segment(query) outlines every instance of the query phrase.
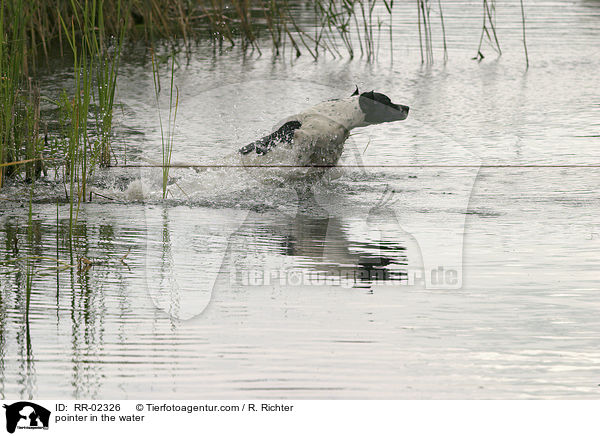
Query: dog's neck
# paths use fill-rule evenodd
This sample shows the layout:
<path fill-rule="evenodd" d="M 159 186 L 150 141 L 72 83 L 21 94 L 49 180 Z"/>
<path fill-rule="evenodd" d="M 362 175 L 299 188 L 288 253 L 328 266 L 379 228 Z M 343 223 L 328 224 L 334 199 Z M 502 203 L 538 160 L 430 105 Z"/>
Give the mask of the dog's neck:
<path fill-rule="evenodd" d="M 365 122 L 365 117 L 360 107 L 358 95 L 343 99 L 327 101 L 319 104 L 306 111 L 306 114 L 316 114 L 325 117 L 342 126 L 349 131 L 354 128 L 367 126 L 370 123 Z"/>

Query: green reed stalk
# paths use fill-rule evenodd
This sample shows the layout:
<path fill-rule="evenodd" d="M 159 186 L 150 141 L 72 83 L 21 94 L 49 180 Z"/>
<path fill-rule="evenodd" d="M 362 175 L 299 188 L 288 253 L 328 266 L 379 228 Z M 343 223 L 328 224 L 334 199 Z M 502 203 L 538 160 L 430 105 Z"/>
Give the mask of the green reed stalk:
<path fill-rule="evenodd" d="M 86 186 L 88 174 L 88 147 L 89 143 L 88 130 L 88 115 L 91 97 L 93 60 L 90 55 L 91 47 L 90 32 L 94 31 L 89 17 L 96 13 L 96 2 L 85 1 L 82 6 L 78 1 L 72 0 L 72 7 L 81 13 L 71 19 L 71 23 L 68 27 L 64 20 L 62 22 L 65 33 L 73 55 L 74 87 L 74 94 L 71 100 L 64 94 L 62 110 L 67 112 L 69 120 L 67 127 L 67 155 L 69 182 L 69 200 L 70 206 L 69 237 L 71 241 L 73 234 L 73 227 L 77 219 L 80 202 L 86 198 Z M 81 40 L 76 37 L 76 29 L 80 30 Z M 77 208 L 75 208 L 75 197 L 77 202 Z"/>
<path fill-rule="evenodd" d="M 16 162 L 27 161 L 35 158 L 37 143 L 33 129 L 39 125 L 39 104 L 36 109 L 35 102 L 25 88 L 25 83 L 27 59 L 26 31 L 28 24 L 29 17 L 22 0 L 3 0 L 0 4 L 0 152 L 0 189 L 6 178 L 18 173 L 20 166 Z M 27 169 L 32 166 L 28 162 Z M 38 120 L 33 119 L 38 114 Z M 31 142 L 33 136 L 35 142 Z"/>
<path fill-rule="evenodd" d="M 430 7 L 429 0 L 421 0 L 421 5 L 423 21 L 424 26 L 425 40 L 426 49 L 427 63 L 432 64 L 434 60 L 433 57 L 432 39 L 431 28 L 430 11 Z"/>
<path fill-rule="evenodd" d="M 106 167 L 110 166 L 111 156 L 111 144 L 113 113 L 114 102 L 120 57 L 125 36 L 125 30 L 127 26 L 127 17 L 123 16 L 121 1 L 117 1 L 117 16 L 122 17 L 121 25 L 114 53 L 111 55 L 105 43 L 106 39 L 103 8 L 105 2 L 101 0 L 98 9 L 98 34 L 91 38 L 93 45 L 92 55 L 96 58 L 96 94 L 98 106 L 96 117 L 96 124 L 98 131 L 98 149 L 95 154 L 100 166 Z"/>
<path fill-rule="evenodd" d="M 267 29 L 271 38 L 272 45 L 275 51 L 275 55 L 280 55 L 281 39 L 281 31 L 280 24 L 277 20 L 277 16 L 278 17 L 276 4 L 274 0 L 272 0 L 268 3 L 263 0 L 261 0 L 261 3 L 264 17 L 267 24 Z"/>
<path fill-rule="evenodd" d="M 420 6 L 421 0 L 417 0 L 418 24 L 419 41 L 420 47 L 421 62 L 423 65 L 424 61 L 423 42 L 422 42 L 421 17 L 421 8 Z"/>
<path fill-rule="evenodd" d="M 393 0 L 388 1 L 384 0 L 384 4 L 388 13 L 389 21 L 389 34 L 390 54 L 390 62 L 393 63 Z"/>
<path fill-rule="evenodd" d="M 13 83 L 9 78 L 9 74 L 4 73 L 9 71 L 8 39 L 5 34 L 4 23 L 4 2 L 0 7 L 0 70 L 2 75 L 0 77 L 0 100 L 1 104 L 0 115 L 0 165 L 7 163 L 12 159 L 8 156 L 11 150 L 11 137 L 10 135 L 12 120 L 11 114 L 15 95 L 13 87 Z M 6 169 L 3 165 L 0 169 L 0 188 L 2 186 Z"/>
<path fill-rule="evenodd" d="M 528 69 L 529 65 L 529 62 L 527 46 L 526 40 L 525 21 L 525 16 L 524 9 L 523 0 L 520 0 L 520 4 L 522 17 L 522 25 L 523 43 L 526 62 L 526 66 Z"/>
<path fill-rule="evenodd" d="M 66 147 L 66 154 L 69 183 L 69 241 L 72 241 L 74 220 L 74 203 L 75 185 L 77 178 L 77 173 L 79 157 L 79 143 L 80 139 L 79 130 L 80 125 L 79 118 L 78 102 L 80 101 L 80 70 L 79 51 L 75 39 L 75 27 L 73 21 L 70 27 L 62 20 L 64 31 L 73 54 L 73 64 L 75 83 L 75 96 L 70 100 L 64 90 L 61 102 L 61 109 L 69 119 Z"/>
<path fill-rule="evenodd" d="M 28 257 L 26 265 L 26 301 L 25 314 L 28 336 L 29 338 L 29 318 L 31 295 L 33 280 L 34 268 L 32 259 Z M 32 183 L 30 190 L 29 200 L 28 219 L 27 239 L 30 252 L 33 252 L 33 231 L 32 206 L 33 200 L 34 184 Z"/>
<path fill-rule="evenodd" d="M 171 160 L 174 143 L 174 137 L 179 95 L 178 89 L 174 84 L 175 53 L 171 54 L 171 65 L 170 92 L 168 125 L 168 130 L 165 137 L 165 134 L 160 106 L 160 95 L 161 89 L 159 71 L 154 52 L 153 50 L 152 57 L 153 79 L 154 83 L 155 95 L 158 113 L 161 136 L 162 166 L 162 193 L 163 199 L 166 199 L 168 194 L 168 180 Z"/>
<path fill-rule="evenodd" d="M 486 36 L 493 48 L 497 51 L 499 55 L 502 55 L 502 51 L 497 36 L 495 28 L 495 0 L 483 0 L 483 15 L 482 30 L 481 32 L 477 56 L 473 58 L 480 60 L 484 57 L 481 51 L 484 36 Z M 495 44 L 492 44 L 492 35 Z M 490 28 L 492 32 L 490 35 Z"/>
<path fill-rule="evenodd" d="M 438 4 L 440 13 L 440 17 L 442 30 L 443 39 L 444 57 L 444 62 L 447 62 L 448 58 L 445 27 L 444 20 L 442 7 L 441 0 L 438 0 Z"/>
<path fill-rule="evenodd" d="M 495 26 L 496 19 L 495 16 L 495 0 L 484 0 L 484 5 L 487 11 L 488 18 L 498 53 L 501 55 L 502 53 L 496 31 Z M 491 7 L 489 6 L 491 2 Z"/>
<path fill-rule="evenodd" d="M 373 49 L 372 45 L 373 43 L 369 30 L 369 25 L 366 14 L 365 9 L 364 2 L 361 0 L 359 0 L 362 18 L 362 23 L 364 30 L 363 36 L 365 41 L 365 48 L 367 60 L 371 60 Z"/>
<path fill-rule="evenodd" d="M 373 12 L 376 4 L 376 0 L 368 0 L 369 4 L 368 15 L 368 32 L 370 36 L 372 51 L 371 61 L 375 61 L 376 56 L 375 39 L 373 33 L 374 26 L 373 23 Z M 380 26 L 378 26 L 378 35 L 380 35 Z"/>
<path fill-rule="evenodd" d="M 171 72 L 170 90 L 169 113 L 169 128 L 167 146 L 166 151 L 163 147 L 163 198 L 166 198 L 166 186 L 168 182 L 168 178 L 174 142 L 175 126 L 178 106 L 179 94 L 178 88 L 174 86 L 174 76 L 175 56 L 172 57 Z M 173 92 L 175 87 L 176 93 L 175 102 Z"/>
<path fill-rule="evenodd" d="M 97 166 L 109 166 L 111 156 L 110 149 L 113 109 L 120 55 L 125 33 L 126 18 L 121 17 L 121 28 L 114 53 L 111 55 L 105 41 L 106 37 L 105 21 L 103 13 L 105 0 L 71 0 L 73 14 L 70 24 L 60 16 L 62 27 L 73 56 L 74 87 L 72 99 L 64 91 L 59 106 L 66 120 L 63 133 L 66 139 L 65 152 L 69 179 L 70 227 L 70 239 L 72 236 L 73 226 L 77 219 L 80 203 L 86 201 L 88 180 Z M 96 109 L 92 135 L 90 137 L 90 111 L 93 102 Z M 117 4 L 117 15 L 123 15 L 120 0 Z"/>

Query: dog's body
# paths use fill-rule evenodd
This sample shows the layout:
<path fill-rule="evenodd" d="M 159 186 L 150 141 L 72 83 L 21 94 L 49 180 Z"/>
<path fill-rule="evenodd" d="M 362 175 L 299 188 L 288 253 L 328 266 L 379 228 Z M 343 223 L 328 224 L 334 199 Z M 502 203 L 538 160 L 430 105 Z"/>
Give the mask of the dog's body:
<path fill-rule="evenodd" d="M 372 91 L 367 93 L 359 94 L 357 89 L 351 97 L 343 99 L 323 102 L 301 113 L 287 118 L 275 132 L 243 147 L 238 151 L 246 158 L 260 161 L 262 156 L 269 154 L 276 147 L 287 154 L 291 154 L 293 164 L 300 166 L 334 166 L 338 161 L 343 151 L 343 146 L 353 128 L 406 119 L 409 110 L 407 106 L 393 104 L 387 96 Z"/>

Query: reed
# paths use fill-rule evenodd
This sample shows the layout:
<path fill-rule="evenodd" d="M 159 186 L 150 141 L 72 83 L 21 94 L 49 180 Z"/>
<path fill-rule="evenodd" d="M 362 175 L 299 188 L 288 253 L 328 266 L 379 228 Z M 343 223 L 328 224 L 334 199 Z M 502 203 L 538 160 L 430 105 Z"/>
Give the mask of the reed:
<path fill-rule="evenodd" d="M 34 266 L 34 261 L 29 256 L 26 261 L 26 269 L 25 292 L 26 296 L 25 311 L 25 320 L 27 328 L 27 343 L 30 344 L 29 327 L 29 317 L 31 301 L 31 294 L 33 286 Z M 27 237 L 28 247 L 30 253 L 34 253 L 33 222 L 33 201 L 34 183 L 32 183 L 30 188 L 29 199 L 28 218 Z"/>
<path fill-rule="evenodd" d="M 443 11 L 442 7 L 441 0 L 438 0 L 438 4 L 440 16 L 441 25 L 443 38 L 444 58 L 444 62 L 447 62 L 448 58 L 445 27 L 444 20 Z"/>
<path fill-rule="evenodd" d="M 187 52 L 194 40 L 211 38 L 216 51 L 228 44 L 261 53 L 261 41 L 270 41 L 275 56 L 284 55 L 289 46 L 291 57 L 306 54 L 316 59 L 325 54 L 335 57 L 360 57 L 368 62 L 376 62 L 384 20 L 375 11 L 379 0 L 308 0 L 302 5 L 313 8 L 314 25 L 309 31 L 297 22 L 296 4 L 281 0 L 1 0 L 0 12 L 0 189 L 8 178 L 19 178 L 31 182 L 48 169 L 50 158 L 56 174 L 62 173 L 67 198 L 71 205 L 71 218 L 76 221 L 78 204 L 87 198 L 89 180 L 96 168 L 113 166 L 118 159 L 111 146 L 114 104 L 121 54 L 125 40 L 144 40 L 152 47 L 170 43 L 176 52 L 182 40 Z M 73 85 L 57 96 L 51 96 L 60 110 L 60 131 L 47 132 L 40 118 L 40 93 L 30 76 L 54 47 L 73 59 Z M 422 63 L 433 64 L 432 0 L 417 0 L 417 15 Z M 486 38 L 501 55 L 495 20 L 495 0 L 483 0 L 483 24 L 476 58 L 483 59 L 482 44 Z M 168 128 L 162 131 L 163 163 L 168 163 L 172 154 L 174 125 L 177 114 L 178 90 L 171 82 Z M 392 23 L 394 0 L 383 0 L 381 11 L 389 17 L 389 43 L 392 54 L 395 41 Z M 448 55 L 442 1 L 438 0 L 445 61 Z M 521 1 L 523 41 L 527 66 L 529 62 L 525 35 L 525 12 Z M 168 169 L 163 175 L 163 185 L 168 179 Z"/>
<path fill-rule="evenodd" d="M 161 89 L 159 69 L 154 50 L 152 53 L 152 59 L 153 79 L 161 136 L 162 175 L 162 197 L 166 200 L 168 193 L 168 183 L 170 166 L 174 144 L 174 138 L 177 112 L 179 100 L 179 90 L 174 84 L 175 62 L 175 54 L 171 55 L 169 106 L 169 112 L 167 124 L 167 131 L 165 132 L 160 105 L 160 97 Z"/>
<path fill-rule="evenodd" d="M 476 56 L 472 59 L 481 60 L 485 57 L 482 52 L 482 46 L 485 35 L 486 39 L 498 54 L 498 55 L 502 55 L 502 53 L 496 31 L 495 4 L 495 0 L 483 0 L 482 7 L 483 5 L 483 17 L 481 34 Z"/>
<path fill-rule="evenodd" d="M 24 167 L 26 181 L 33 181 L 44 169 L 44 155 L 60 155 L 65 165 L 65 175 L 69 177 L 70 201 L 76 198 L 85 199 L 88 178 L 97 166 L 110 166 L 111 158 L 110 143 L 112 131 L 112 117 L 120 54 L 127 24 L 127 19 L 120 0 L 74 0 L 67 2 L 56 2 L 56 11 L 50 14 L 44 6 L 50 4 L 43 1 L 39 10 L 34 11 L 34 3 L 21 0 L 3 0 L 0 9 L 0 63 L 2 74 L 0 82 L 0 100 L 2 107 L 0 114 L 0 187 L 7 177 L 18 175 Z M 41 136 L 39 91 L 28 75 L 30 68 L 34 67 L 35 54 L 39 41 L 45 52 L 52 39 L 45 36 L 44 29 L 56 30 L 54 23 L 60 22 L 59 32 L 61 44 L 67 43 L 72 54 L 74 83 L 71 98 L 65 90 L 56 102 L 65 121 L 61 132 L 54 132 L 55 140 L 48 143 L 47 135 Z M 115 44 L 107 44 L 114 35 L 106 30 L 104 13 L 107 1 L 115 9 L 111 16 L 112 28 L 120 23 Z M 57 142 L 61 145 L 61 150 L 51 149 Z"/>
<path fill-rule="evenodd" d="M 388 13 L 389 23 L 389 38 L 390 56 L 390 60 L 392 64 L 393 62 L 393 4 L 394 4 L 393 0 L 388 1 L 384 0 L 384 4 Z"/>
<path fill-rule="evenodd" d="M 524 51 L 526 62 L 526 68 L 529 68 L 529 62 L 527 46 L 526 38 L 525 21 L 525 13 L 524 9 L 523 0 L 520 0 L 520 4 L 522 21 L 522 29 L 523 41 Z"/>
<path fill-rule="evenodd" d="M 37 161 L 41 147 L 39 137 L 39 96 L 26 74 L 28 65 L 27 58 L 27 46 L 25 33 L 29 25 L 29 17 L 22 1 L 13 0 L 0 3 L 0 167 L 0 186 L 1 188 L 6 178 L 18 173 L 24 167 L 26 171 L 26 178 L 31 181 L 42 167 Z"/>
<path fill-rule="evenodd" d="M 421 59 L 421 63 L 431 64 L 434 62 L 430 14 L 431 8 L 429 0 L 417 0 L 417 12 L 418 20 L 419 38 Z"/>
<path fill-rule="evenodd" d="M 91 56 L 96 59 L 96 92 L 95 96 L 97 101 L 96 122 L 99 139 L 97 157 L 99 165 L 108 168 L 111 164 L 111 146 L 113 111 L 120 58 L 125 37 L 125 30 L 128 24 L 128 16 L 123 14 L 123 8 L 120 0 L 116 4 L 116 16 L 120 18 L 120 25 L 114 47 L 110 47 L 106 43 L 109 39 L 105 32 L 102 2 L 99 8 L 98 21 L 98 34 L 91 40 L 95 45 Z"/>

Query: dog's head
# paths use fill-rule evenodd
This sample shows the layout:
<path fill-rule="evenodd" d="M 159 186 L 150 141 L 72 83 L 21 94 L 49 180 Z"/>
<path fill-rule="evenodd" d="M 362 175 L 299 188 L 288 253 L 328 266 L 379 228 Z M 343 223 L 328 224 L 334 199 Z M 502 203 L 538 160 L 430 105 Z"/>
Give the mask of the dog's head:
<path fill-rule="evenodd" d="M 408 116 L 409 108 L 408 106 L 392 103 L 389 97 L 383 94 L 372 91 L 359 94 L 358 87 L 352 96 L 358 95 L 360 108 L 364 115 L 365 124 L 377 124 L 381 123 L 405 120 Z"/>

